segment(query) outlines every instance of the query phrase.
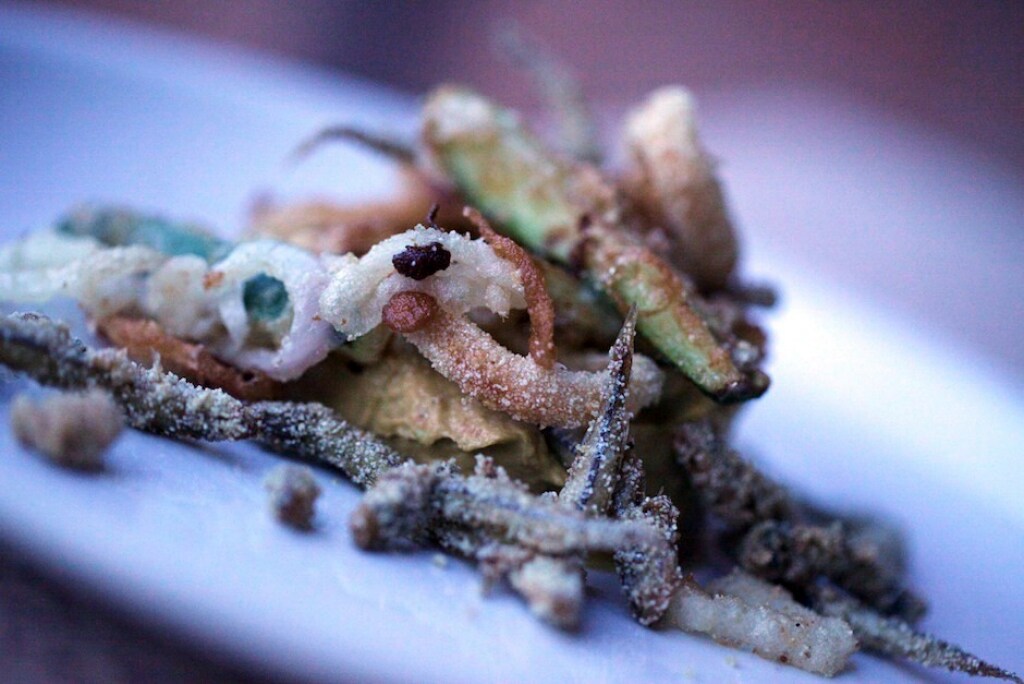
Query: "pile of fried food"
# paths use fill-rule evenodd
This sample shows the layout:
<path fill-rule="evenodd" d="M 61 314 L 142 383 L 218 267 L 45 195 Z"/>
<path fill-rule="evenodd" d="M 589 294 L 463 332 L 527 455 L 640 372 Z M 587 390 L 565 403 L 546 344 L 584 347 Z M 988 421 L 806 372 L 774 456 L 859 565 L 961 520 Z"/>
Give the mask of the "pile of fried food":
<path fill-rule="evenodd" d="M 729 446 L 730 425 L 742 404 L 763 394 L 770 383 L 761 368 L 767 337 L 752 315 L 773 301 L 770 289 L 746 285 L 737 272 L 738 246 L 712 160 L 698 139 L 692 97 L 682 88 L 660 89 L 627 116 L 624 169 L 603 169 L 572 92 L 554 88 L 563 122 L 562 149 L 549 148 L 525 128 L 518 115 L 463 87 L 441 87 L 426 98 L 418 142 L 409 145 L 350 128 L 331 129 L 315 139 L 342 138 L 387 156 L 400 167 L 404 186 L 392 200 L 354 207 L 323 201 L 257 207 L 247 239 L 232 243 L 196 226 L 119 208 L 77 208 L 49 231 L 33 234 L 0 250 L 0 299 L 25 305 L 65 296 L 77 301 L 108 348 L 90 348 L 42 314 L 15 314 L 0 320 L 0 363 L 49 386 L 110 393 L 133 428 L 181 440 L 252 440 L 271 450 L 338 470 L 367 492 L 350 519 L 354 541 L 365 550 L 436 546 L 476 562 L 487 583 L 506 582 L 542 621 L 570 630 L 580 623 L 587 569 L 613 566 L 637 621 L 699 634 L 828 677 L 841 671 L 858 647 L 948 670 L 1022 680 L 916 628 L 926 605 L 904 585 L 904 553 L 898 532 L 871 517 L 838 515 L 803 502 Z"/>

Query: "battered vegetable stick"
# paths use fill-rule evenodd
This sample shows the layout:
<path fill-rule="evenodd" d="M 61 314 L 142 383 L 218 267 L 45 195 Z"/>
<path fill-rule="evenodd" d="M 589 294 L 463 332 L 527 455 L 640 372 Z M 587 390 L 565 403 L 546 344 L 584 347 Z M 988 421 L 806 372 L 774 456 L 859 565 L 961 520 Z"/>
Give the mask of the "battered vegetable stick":
<path fill-rule="evenodd" d="M 709 395 L 723 402 L 740 401 L 761 395 L 767 388 L 768 378 L 758 371 L 743 374 L 692 307 L 688 285 L 659 257 L 619 227 L 619 207 L 613 189 L 592 166 L 578 165 L 552 155 L 520 126 L 516 115 L 465 89 L 446 87 L 433 92 L 424 109 L 423 142 L 438 166 L 460 191 L 521 243 L 539 253 L 563 264 L 580 262 L 594 281 L 625 309 L 635 304 L 639 310 L 638 330 Z"/>
<path fill-rule="evenodd" d="M 131 359 L 146 365 L 151 365 L 158 360 L 162 368 L 199 385 L 222 389 L 229 394 L 240 399 L 251 400 L 271 398 L 276 392 L 278 384 L 259 371 L 241 371 L 218 360 L 201 345 L 190 343 L 170 335 L 156 321 L 111 315 L 96 322 L 97 330 L 114 345 L 125 349 Z"/>
<path fill-rule="evenodd" d="M 623 189 L 654 226 L 664 229 L 670 237 L 672 262 L 693 279 L 702 290 L 719 290 L 729 282 L 738 261 L 738 242 L 726 209 L 722 190 L 714 172 L 714 163 L 701 144 L 695 124 L 695 104 L 691 95 L 682 87 L 666 87 L 656 91 L 642 104 L 629 114 L 625 133 L 629 162 L 622 184 Z"/>
<path fill-rule="evenodd" d="M 265 401 L 246 404 L 220 390 L 197 387 L 168 372 L 143 368 L 118 350 L 92 350 L 70 335 L 67 328 L 37 314 L 16 314 L 0 319 L 0 364 L 26 374 L 42 384 L 68 389 L 105 388 L 124 410 L 128 426 L 168 437 L 214 441 L 254 440 L 272 450 L 337 468 L 358 485 L 367 486 L 375 481 L 381 472 L 405 460 L 370 434 L 346 424 L 322 405 Z"/>

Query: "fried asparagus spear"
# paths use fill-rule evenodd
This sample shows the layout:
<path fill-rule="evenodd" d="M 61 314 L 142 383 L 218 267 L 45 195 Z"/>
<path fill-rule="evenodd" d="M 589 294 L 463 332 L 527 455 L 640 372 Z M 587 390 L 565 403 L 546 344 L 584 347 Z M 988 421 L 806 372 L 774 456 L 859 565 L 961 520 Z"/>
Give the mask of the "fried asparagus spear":
<path fill-rule="evenodd" d="M 621 227 L 621 209 L 614 189 L 594 167 L 571 162 L 549 152 L 521 126 L 516 115 L 465 89 L 445 87 L 433 92 L 424 108 L 423 142 L 433 161 L 466 198 L 492 217 L 516 240 L 555 262 L 582 267 L 593 281 L 625 310 L 633 304 L 638 308 L 638 330 L 707 394 L 722 402 L 743 401 L 760 395 L 767 389 L 768 377 L 756 369 L 741 370 L 695 309 L 691 284 L 634 236 Z"/>

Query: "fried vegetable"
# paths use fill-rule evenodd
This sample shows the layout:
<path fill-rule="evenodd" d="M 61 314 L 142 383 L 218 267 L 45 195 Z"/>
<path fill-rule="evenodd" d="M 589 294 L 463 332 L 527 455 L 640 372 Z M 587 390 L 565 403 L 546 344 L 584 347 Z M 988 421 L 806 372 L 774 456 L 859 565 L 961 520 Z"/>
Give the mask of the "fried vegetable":
<path fill-rule="evenodd" d="M 318 298 L 329 279 L 324 264 L 316 257 L 290 245 L 268 241 L 245 242 L 234 247 L 226 257 L 212 265 L 193 253 L 169 257 L 151 248 L 138 245 L 102 249 L 90 239 L 41 233 L 7 248 L 0 261 L 0 298 L 10 301 L 41 302 L 62 295 L 72 297 L 93 317 L 100 318 L 125 312 L 143 312 L 175 336 L 202 343 L 218 356 L 245 370 L 258 369 L 278 381 L 291 380 L 325 357 L 335 340 L 330 326 L 320 319 Z M 40 247 L 68 244 L 55 250 L 76 257 L 58 266 Z"/>
<path fill-rule="evenodd" d="M 400 330 L 441 375 L 454 382 L 463 393 L 480 400 L 488 408 L 504 411 L 517 420 L 542 425 L 581 426 L 595 417 L 601 401 L 603 375 L 556 366 L 548 369 L 505 348 L 463 314 L 481 306 L 501 316 L 526 305 L 526 295 L 517 267 L 499 257 L 486 242 L 421 226 L 379 244 L 363 257 L 346 256 L 335 262 L 332 281 L 320 300 L 323 317 L 352 339 L 376 327 L 387 312 L 392 329 Z M 403 252 L 409 245 L 426 246 L 438 242 L 452 255 L 449 267 L 419 281 L 396 273 L 392 262 L 394 254 Z M 656 400 L 663 375 L 649 359 L 637 357 L 629 409 L 633 411 Z M 531 284 L 531 299 L 542 300 L 539 281 Z M 436 309 L 427 298 L 436 299 Z M 548 344 L 537 340 L 538 348 Z"/>
<path fill-rule="evenodd" d="M 104 317 L 135 306 L 139 291 L 137 281 L 165 263 L 168 257 L 145 247 L 102 249 L 93 239 L 69 237 L 43 231 L 6 246 L 0 252 L 0 300 L 23 303 L 41 303 L 60 296 L 71 297 L 92 315 Z"/>
<path fill-rule="evenodd" d="M 169 256 L 196 255 L 211 264 L 227 256 L 233 248 L 232 243 L 214 235 L 206 228 L 195 224 L 173 221 L 160 216 L 148 215 L 120 207 L 104 207 L 80 206 L 57 222 L 57 231 L 67 235 L 91 237 L 108 246 L 114 247 L 133 246 L 143 246 Z"/>
<path fill-rule="evenodd" d="M 172 221 L 163 217 L 147 215 L 123 208 L 100 208 L 83 206 L 73 211 L 57 223 L 57 232 L 70 235 L 91 237 L 110 247 L 144 246 L 170 257 L 193 255 L 212 264 L 228 257 L 234 248 L 232 243 L 216 236 L 205 228 L 194 224 Z M 288 293 L 282 281 L 266 274 L 256 274 L 244 283 L 244 302 L 247 313 L 256 321 L 267 321 L 276 319 L 284 314 L 288 303 Z"/>
<path fill-rule="evenodd" d="M 473 208 L 465 207 L 464 214 L 477 228 L 481 235 L 498 256 L 514 264 L 523 284 L 524 294 L 531 327 L 529 342 L 529 353 L 532 360 L 539 366 L 546 369 L 552 369 L 556 359 L 556 351 L 554 341 L 554 304 L 547 290 L 544 272 L 527 252 L 514 241 L 495 232 L 483 216 Z"/>
<path fill-rule="evenodd" d="M 897 614 L 913 622 L 927 610 L 924 601 L 902 585 L 902 564 L 893 562 L 893 553 L 865 538 L 862 524 L 849 529 L 841 518 L 823 519 L 820 511 L 807 510 L 792 499 L 786 490 L 725 444 L 708 419 L 681 426 L 676 435 L 675 445 L 678 461 L 687 472 L 705 507 L 725 525 L 728 531 L 740 537 L 741 541 L 735 552 L 742 568 L 764 579 L 783 582 L 792 587 L 807 588 L 824 575 L 884 612 Z"/>
<path fill-rule="evenodd" d="M 568 347 L 583 347 L 589 345 L 606 349 L 613 343 L 618 332 L 622 317 L 609 299 L 587 283 L 579 280 L 562 267 L 541 259 L 538 263 L 543 273 L 547 291 L 554 304 L 556 337 Z"/>
<path fill-rule="evenodd" d="M 450 532 L 457 540 L 461 528 L 467 528 L 537 553 L 553 555 L 573 555 L 594 552 L 613 552 L 617 549 L 646 544 L 665 545 L 663 538 L 648 525 L 641 522 L 588 517 L 559 504 L 554 498 L 529 494 L 523 485 L 512 480 L 502 470 L 483 460 L 474 475 L 462 476 L 452 464 L 425 465 L 405 464 L 384 474 L 378 486 L 368 491 L 352 517 L 351 524 L 356 541 L 364 548 L 388 548 L 395 544 L 400 547 L 412 540 L 434 539 L 448 546 Z"/>
<path fill-rule="evenodd" d="M 559 494 L 559 500 L 566 505 L 592 515 L 605 515 L 611 506 L 619 476 L 621 460 L 628 446 L 630 413 L 626 410 L 626 401 L 631 373 L 636 317 L 636 308 L 630 310 L 619 336 L 611 350 L 608 374 L 603 391 L 604 398 L 597 416 L 589 426 L 575 453 L 565 485 Z"/>
<path fill-rule="evenodd" d="M 957 646 L 926 633 L 917 631 L 906 621 L 892 617 L 887 617 L 831 587 L 819 586 L 811 590 L 815 608 L 824 615 L 834 616 L 847 621 L 863 647 L 891 657 L 902 658 L 921 665 L 979 676 L 997 678 L 1024 684 L 1024 680 L 1018 675 L 980 659 Z"/>
<path fill-rule="evenodd" d="M 237 398 L 247 400 L 267 399 L 275 395 L 278 385 L 267 376 L 257 371 L 240 371 L 219 361 L 201 345 L 189 343 L 166 333 L 156 321 L 120 316 L 112 316 L 96 321 L 97 331 L 114 345 L 123 348 L 131 359 L 146 366 L 151 366 L 158 362 L 163 369 L 201 386 L 221 389 Z"/>
<path fill-rule="evenodd" d="M 434 228 L 418 226 L 377 244 L 360 259 L 351 254 L 337 258 L 332 265 L 332 276 L 320 299 L 320 310 L 323 317 L 350 339 L 356 339 L 379 325 L 383 306 L 398 292 L 415 291 L 431 295 L 445 308 L 462 314 L 480 306 L 501 315 L 507 315 L 512 308 L 522 308 L 526 305 L 522 284 L 515 266 L 496 255 L 491 247 L 481 240 L 473 240 L 463 235 Z M 419 281 L 403 275 L 395 270 L 393 259 L 411 247 L 424 248 L 437 242 L 450 256 L 450 265 Z"/>
<path fill-rule="evenodd" d="M 467 90 L 449 87 L 433 92 L 424 110 L 423 142 L 444 174 L 473 202 L 519 242 L 545 256 L 565 264 L 580 263 L 596 284 L 615 299 L 623 310 L 634 304 L 638 307 L 638 330 L 703 390 L 720 401 L 739 401 L 761 395 L 767 388 L 767 377 L 758 371 L 743 375 L 692 307 L 690 287 L 666 263 L 619 226 L 620 210 L 613 188 L 591 167 L 576 165 L 550 154 L 520 126 L 516 116 Z"/>
<path fill-rule="evenodd" d="M 371 435 L 344 422 L 323 405 L 265 401 L 246 404 L 219 390 L 199 388 L 172 374 L 155 369 L 147 369 L 129 360 L 123 352 L 114 350 L 93 350 L 71 336 L 66 328 L 38 314 L 16 314 L 0 319 L 0 363 L 43 384 L 75 390 L 96 387 L 108 390 L 125 413 L 127 425 L 140 430 L 174 438 L 213 441 L 254 440 L 272 450 L 339 469 L 355 483 L 366 486 L 373 483 L 381 472 L 405 460 Z"/>
<path fill-rule="evenodd" d="M 841 522 L 836 521 L 828 525 L 810 525 L 768 520 L 757 524 L 744 536 L 738 551 L 739 562 L 748 571 L 765 579 L 784 582 L 790 586 L 805 587 L 812 585 L 819 576 L 827 577 L 884 614 L 899 616 L 909 621 L 915 621 L 926 612 L 926 603 L 902 585 L 901 577 L 886 572 L 888 566 L 860 547 L 854 545 Z"/>
<path fill-rule="evenodd" d="M 797 507 L 786 490 L 768 477 L 724 442 L 716 432 L 710 418 L 682 424 L 677 430 L 674 445 L 678 463 L 688 474 L 706 509 L 727 526 L 728 530 L 743 532 L 759 522 L 767 520 L 794 520 L 797 515 Z"/>
<path fill-rule="evenodd" d="M 440 373 L 455 383 L 464 393 L 476 398 L 489 407 L 506 412 L 513 418 L 538 425 L 572 427 L 584 425 L 598 413 L 601 402 L 602 374 L 583 371 L 571 371 L 557 365 L 550 370 L 541 368 L 528 357 L 520 356 L 502 347 L 490 336 L 466 318 L 441 310 L 435 319 L 423 329 L 406 336 Z M 636 410 L 656 400 L 660 391 L 662 373 L 649 359 L 635 358 L 629 405 L 630 410 Z"/>
<path fill-rule="evenodd" d="M 725 203 L 721 187 L 715 175 L 714 162 L 701 143 L 695 121 L 696 105 L 690 93 L 681 87 L 665 87 L 656 91 L 642 104 L 629 114 L 624 135 L 628 154 L 628 163 L 622 186 L 635 207 L 643 213 L 649 224 L 663 229 L 669 238 L 671 262 L 692 278 L 701 290 L 717 290 L 726 286 L 734 272 L 738 258 L 738 243 Z"/>
<path fill-rule="evenodd" d="M 749 650 L 760 657 L 830 677 L 842 671 L 857 645 L 850 626 L 837 617 L 823 617 L 798 604 L 788 592 L 744 574 L 734 573 L 709 585 L 707 592 L 690 577 L 682 584 L 669 609 L 666 622 L 684 631 L 708 635 L 720 643 Z"/>
<path fill-rule="evenodd" d="M 432 369 L 424 359 L 414 353 L 390 353 L 372 365 L 354 372 L 344 364 L 330 361 L 309 374 L 292 393 L 293 397 L 318 401 L 337 411 L 347 421 L 402 446 L 399 450 L 422 462 L 454 458 L 461 469 L 472 470 L 477 452 L 490 456 L 513 477 L 539 491 L 560 487 L 565 480 L 565 471 L 547 449 L 538 429 L 534 426 L 514 420 L 504 413 L 490 409 L 471 397 L 464 396 L 455 385 Z"/>

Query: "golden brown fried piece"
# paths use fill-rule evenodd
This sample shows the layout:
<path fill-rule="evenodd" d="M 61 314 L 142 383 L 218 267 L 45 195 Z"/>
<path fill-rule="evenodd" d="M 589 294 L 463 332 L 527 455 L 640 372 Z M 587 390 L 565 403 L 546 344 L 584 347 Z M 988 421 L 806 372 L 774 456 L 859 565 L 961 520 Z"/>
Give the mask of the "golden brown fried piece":
<path fill-rule="evenodd" d="M 672 262 L 691 277 L 702 291 L 715 290 L 724 287 L 734 272 L 738 258 L 738 244 L 712 160 L 700 141 L 695 122 L 695 103 L 687 90 L 677 87 L 667 87 L 654 92 L 647 101 L 631 113 L 627 122 L 625 135 L 629 156 L 629 166 L 621 187 L 649 224 L 662 229 Z"/>
<path fill-rule="evenodd" d="M 513 240 L 497 233 L 478 210 L 466 206 L 463 213 L 477 228 L 480 234 L 498 256 L 514 264 L 522 280 L 531 326 L 529 345 L 530 356 L 539 367 L 547 369 L 552 368 L 556 360 L 556 349 L 554 343 L 554 332 L 555 312 L 553 302 L 547 290 L 544 272 L 526 250 Z"/>
<path fill-rule="evenodd" d="M 491 336 L 465 317 L 441 309 L 428 325 L 406 336 L 431 363 L 436 370 L 459 386 L 461 390 L 491 408 L 503 411 L 518 420 L 543 426 L 575 427 L 587 424 L 600 410 L 604 374 L 569 370 L 557 365 L 549 370 L 541 367 L 530 358 L 520 356 L 499 345 Z M 663 375 L 652 361 L 639 357 L 634 359 L 628 407 L 630 411 L 636 411 L 656 400 L 659 395 Z"/>
<path fill-rule="evenodd" d="M 345 205 L 325 200 L 314 200 L 279 206 L 258 202 L 251 212 L 249 233 L 254 236 L 270 237 L 291 243 L 317 253 L 347 253 L 364 254 L 378 242 L 408 229 L 423 221 L 431 207 L 437 203 L 441 208 L 436 220 L 446 228 L 462 230 L 468 228 L 458 209 L 459 204 L 446 192 L 439 190 L 423 179 L 422 174 L 409 170 L 402 170 L 399 193 L 390 200 L 366 202 L 361 204 Z"/>
<path fill-rule="evenodd" d="M 302 379 L 292 393 L 292 397 L 321 402 L 339 413 L 342 418 L 381 437 L 400 452 L 421 463 L 452 459 L 465 471 L 472 471 L 478 452 L 490 456 L 512 476 L 538 492 L 560 487 L 565 481 L 565 470 L 548 449 L 539 429 L 535 426 L 515 420 L 504 413 L 490 409 L 474 398 L 465 396 L 456 385 L 439 374 L 415 351 L 396 344 L 385 356 L 371 365 L 355 370 L 339 359 L 330 360 Z"/>
<path fill-rule="evenodd" d="M 201 345 L 188 342 L 167 333 L 156 321 L 120 316 L 110 316 L 95 323 L 100 334 L 116 346 L 124 348 L 131 359 L 139 363 L 150 366 L 159 361 L 163 368 L 198 385 L 220 389 L 237 398 L 252 401 L 275 397 L 279 386 L 275 381 L 258 371 L 241 371 L 218 360 Z"/>

